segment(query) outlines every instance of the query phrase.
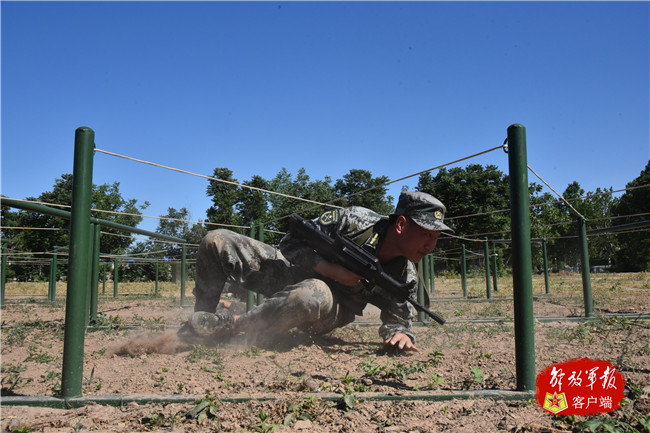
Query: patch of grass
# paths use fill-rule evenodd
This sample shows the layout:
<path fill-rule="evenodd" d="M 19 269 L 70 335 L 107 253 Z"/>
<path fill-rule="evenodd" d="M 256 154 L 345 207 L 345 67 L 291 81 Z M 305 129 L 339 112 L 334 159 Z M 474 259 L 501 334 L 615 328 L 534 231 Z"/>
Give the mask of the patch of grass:
<path fill-rule="evenodd" d="M 317 398 L 313 396 L 309 396 L 302 401 L 301 402 L 292 404 L 288 407 L 283 420 L 283 425 L 290 426 L 297 420 L 304 420 L 313 421 L 314 417 L 314 413 L 318 406 L 318 402 Z"/>
<path fill-rule="evenodd" d="M 435 374 L 433 374 L 429 376 L 428 381 L 424 389 L 428 389 L 430 390 L 437 389 L 444 385 L 445 383 L 444 379 Z"/>
<path fill-rule="evenodd" d="M 40 363 L 49 363 L 55 360 L 57 358 L 55 357 L 39 351 L 39 346 L 32 344 L 28 350 L 28 355 L 24 362 L 31 362 L 29 361 Z"/>
<path fill-rule="evenodd" d="M 186 360 L 193 363 L 197 362 L 201 360 L 205 360 L 209 361 L 214 364 L 220 366 L 223 370 L 223 356 L 217 347 L 209 347 L 201 345 L 196 345 L 191 352 L 187 355 Z"/>
<path fill-rule="evenodd" d="M 444 355 L 441 351 L 434 351 L 429 354 L 430 359 L 424 362 L 416 361 L 409 364 L 393 363 L 387 361 L 385 365 L 378 365 L 371 361 L 362 362 L 359 366 L 364 371 L 366 376 L 371 377 L 393 378 L 405 381 L 409 379 L 412 374 L 423 372 L 428 368 L 438 365 Z"/>
<path fill-rule="evenodd" d="M 251 347 L 251 348 L 245 351 L 239 352 L 238 355 L 240 355 L 248 357 L 256 357 L 265 352 L 265 350 L 261 348 L 254 346 Z"/>
<path fill-rule="evenodd" d="M 33 380 L 30 378 L 25 378 L 21 377 L 21 373 L 26 370 L 26 365 L 19 365 L 15 366 L 11 365 L 3 365 L 2 368 L 4 374 L 2 378 L 1 383 L 2 388 L 8 391 L 11 393 L 15 387 L 22 383 L 28 383 Z"/>
<path fill-rule="evenodd" d="M 265 412 L 261 407 L 259 410 L 258 417 L 260 420 L 260 425 L 255 425 L 251 427 L 252 431 L 263 433 L 269 433 L 279 429 L 279 426 L 271 423 L 270 416 L 271 416 L 270 412 Z"/>
<path fill-rule="evenodd" d="M 156 412 L 154 413 L 148 413 L 144 415 L 140 421 L 140 423 L 148 429 L 154 430 L 162 428 L 169 428 L 169 430 L 173 430 L 177 422 L 178 422 L 177 415 L 166 416 L 163 412 Z"/>
<path fill-rule="evenodd" d="M 39 319 L 31 321 L 18 322 L 7 330 L 3 332 L 3 337 L 5 345 L 17 345 L 22 346 L 29 335 L 35 330 L 45 330 L 54 329 L 62 333 L 63 329 L 61 325 L 47 323 Z"/>
<path fill-rule="evenodd" d="M 343 385 L 343 394 L 351 394 L 355 392 L 364 392 L 368 390 L 368 386 L 357 378 L 350 375 L 348 371 L 344 377 L 339 378 L 339 379 Z"/>
<path fill-rule="evenodd" d="M 114 315 L 106 316 L 106 314 L 100 312 L 92 323 L 92 325 L 102 328 L 108 328 L 108 330 L 122 330 L 125 324 L 124 321 L 120 315 Z"/>

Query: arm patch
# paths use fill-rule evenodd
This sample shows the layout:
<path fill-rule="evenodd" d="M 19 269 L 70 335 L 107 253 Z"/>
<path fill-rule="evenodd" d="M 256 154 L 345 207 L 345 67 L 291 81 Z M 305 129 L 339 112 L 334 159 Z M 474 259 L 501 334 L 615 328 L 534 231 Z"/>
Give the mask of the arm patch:
<path fill-rule="evenodd" d="M 320 224 L 325 226 L 338 223 L 340 216 L 340 211 L 338 210 L 331 210 L 323 213 L 319 218 L 319 220 Z"/>

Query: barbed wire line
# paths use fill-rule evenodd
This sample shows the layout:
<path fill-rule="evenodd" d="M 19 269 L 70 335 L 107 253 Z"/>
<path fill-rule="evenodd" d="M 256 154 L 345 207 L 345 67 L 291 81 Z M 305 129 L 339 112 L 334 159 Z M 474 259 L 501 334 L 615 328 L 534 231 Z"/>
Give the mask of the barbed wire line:
<path fill-rule="evenodd" d="M 95 151 L 109 155 L 118 157 L 137 162 L 169 170 L 202 178 L 243 188 L 265 193 L 312 203 L 323 205 L 325 204 L 311 200 L 273 191 L 267 190 L 260 188 L 221 179 L 188 171 L 159 164 L 107 151 L 99 149 L 95 149 Z M 332 206 L 330 207 L 340 208 L 340 206 Z"/>
<path fill-rule="evenodd" d="M 627 215 L 616 216 L 597 218 L 592 219 L 589 221 L 597 221 L 608 220 L 624 218 L 631 218 L 650 215 L 650 211 L 646 213 L 633 214 Z"/>
<path fill-rule="evenodd" d="M 463 236 L 454 235 L 449 233 L 444 233 L 446 236 L 447 237 L 459 240 L 462 240 L 470 242 L 485 242 L 485 240 L 475 239 L 468 238 Z M 446 238 L 442 238 L 439 240 L 443 240 Z"/>
<path fill-rule="evenodd" d="M 473 158 L 477 157 L 495 150 L 502 149 L 506 146 L 500 145 L 453 161 L 415 173 L 378 185 L 350 194 L 346 196 L 337 198 L 322 204 L 326 205 L 352 197 L 380 188 L 426 173 Z M 263 223 L 265 225 L 282 220 L 289 217 L 289 215 L 284 215 L 286 216 L 276 218 Z M 319 207 L 319 204 L 308 208 L 300 209 L 299 212 L 305 212 Z"/>
<path fill-rule="evenodd" d="M 567 201 L 572 202 L 570 201 L 584 200 L 604 195 L 609 195 L 621 192 L 625 192 L 642 188 L 650 187 L 650 184 L 626 188 L 593 194 L 590 194 L 570 199 L 565 199 L 531 204 L 530 207 L 538 207 L 562 203 Z M 458 219 L 501 213 L 510 212 L 510 208 L 506 209 L 503 209 L 459 216 L 446 217 L 447 221 Z M 621 218 L 626 216 L 617 216 L 615 217 L 608 217 L 611 218 Z M 638 215 L 629 215 L 629 217 L 636 216 Z M 637 214 L 641 216 L 646 214 Z"/>
<path fill-rule="evenodd" d="M 200 244 L 186 243 L 182 243 L 176 242 L 157 239 L 153 240 L 146 238 L 139 237 L 132 235 L 124 235 L 120 234 L 101 231 L 101 234 L 118 237 L 129 238 L 135 240 L 143 240 L 147 239 L 155 243 L 161 243 L 177 245 L 182 245 L 194 247 L 198 247 Z"/>
<path fill-rule="evenodd" d="M 32 230 L 53 231 L 59 231 L 64 230 L 63 228 L 59 228 L 39 227 L 19 227 L 1 226 L 0 229 L 5 230 Z"/>
<path fill-rule="evenodd" d="M 560 194 L 547 182 L 532 168 L 528 165 L 527 164 L 528 169 L 542 182 L 550 189 L 568 206 L 582 219 L 586 221 L 586 218 L 579 213 L 564 197 Z"/>
<path fill-rule="evenodd" d="M 203 220 L 197 220 L 181 219 L 175 218 L 132 213 L 119 211 L 115 211 L 92 208 L 91 212 L 119 215 L 139 217 L 161 220 L 191 223 L 223 227 L 246 229 L 250 227 L 237 225 L 228 224 L 214 223 Z M 58 207 L 66 209 L 71 209 L 71 206 L 47 202 L 21 199 L 11 199 L 18 201 L 28 203 L 37 204 L 54 207 Z"/>

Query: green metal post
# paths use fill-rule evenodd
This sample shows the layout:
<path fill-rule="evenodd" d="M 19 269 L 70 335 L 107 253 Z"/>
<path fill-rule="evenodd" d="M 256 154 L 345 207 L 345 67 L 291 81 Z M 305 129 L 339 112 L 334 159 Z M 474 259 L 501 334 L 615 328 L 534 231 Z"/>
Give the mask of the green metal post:
<path fill-rule="evenodd" d="M 92 272 L 90 290 L 91 295 L 90 310 L 90 321 L 94 323 L 97 319 L 98 305 L 99 277 L 100 244 L 101 227 L 97 224 L 92 224 L 93 228 L 93 237 Z"/>
<path fill-rule="evenodd" d="M 434 259 L 433 255 L 429 255 L 429 266 L 430 272 L 429 270 L 430 280 L 430 294 L 433 294 L 435 290 L 435 274 L 434 263 Z"/>
<path fill-rule="evenodd" d="M 468 298 L 467 283 L 466 260 L 466 248 L 464 244 L 462 244 L 461 261 L 461 274 L 462 286 L 463 298 Z"/>
<path fill-rule="evenodd" d="M 91 222 L 88 226 L 88 240 L 89 238 L 88 247 L 88 261 L 89 265 L 88 269 L 86 273 L 87 279 L 85 287 L 87 292 L 86 293 L 85 326 L 87 327 L 89 323 L 91 307 L 92 297 L 92 285 L 91 283 L 93 262 L 92 255 L 93 257 L 94 226 Z"/>
<path fill-rule="evenodd" d="M 429 260 L 429 255 L 425 255 L 427 256 L 424 256 L 420 263 L 420 265 L 422 269 L 422 277 L 424 288 L 427 292 L 430 290 L 430 268 L 428 264 Z M 419 301 L 421 302 L 424 300 L 420 297 Z M 422 316 L 424 317 L 424 313 Z"/>
<path fill-rule="evenodd" d="M 498 256 L 497 252 L 496 245 L 494 242 L 493 245 L 492 263 L 493 271 L 493 284 L 494 292 L 498 292 L 498 284 L 497 265 L 497 260 Z"/>
<path fill-rule="evenodd" d="M 485 273 L 487 299 L 491 299 L 492 295 L 491 282 L 490 269 L 489 250 L 488 239 L 485 237 L 484 246 Z"/>
<path fill-rule="evenodd" d="M 592 317 L 594 314 L 593 299 L 590 275 L 589 256 L 586 229 L 586 222 L 583 218 L 579 218 L 578 223 L 578 227 L 581 250 L 581 258 L 582 274 L 583 290 L 585 310 L 585 317 Z"/>
<path fill-rule="evenodd" d="M 545 292 L 547 295 L 550 294 L 550 289 L 549 272 L 548 268 L 547 249 L 547 243 L 546 239 L 542 239 L 543 255 L 543 261 L 545 280 Z"/>
<path fill-rule="evenodd" d="M 155 262 L 155 295 L 157 296 L 159 293 L 159 262 L 157 259 Z"/>
<path fill-rule="evenodd" d="M 1 250 L 2 253 L 0 261 L 1 261 L 0 268 L 0 307 L 5 307 L 5 300 L 6 278 L 7 270 L 8 252 L 5 240 L 3 238 Z"/>
<path fill-rule="evenodd" d="M 184 244 L 182 245 L 181 268 L 181 301 L 180 299 L 181 307 L 185 305 L 186 298 L 186 294 L 185 292 L 186 288 L 185 283 L 186 285 L 186 272 L 187 268 L 186 257 L 186 245 Z"/>
<path fill-rule="evenodd" d="M 102 295 L 105 295 L 106 293 L 106 263 L 102 263 Z"/>
<path fill-rule="evenodd" d="M 418 267 L 422 270 L 422 280 L 418 280 L 417 291 L 417 301 L 421 304 L 425 304 L 424 300 L 425 300 L 424 292 L 428 283 L 428 269 L 426 265 L 426 256 L 424 256 L 422 260 L 418 263 Z M 425 314 L 419 310 L 418 315 L 418 320 L 422 323 L 426 322 Z"/>
<path fill-rule="evenodd" d="M 89 269 L 89 232 L 92 184 L 92 176 L 94 145 L 94 133 L 90 128 L 81 127 L 76 130 L 74 155 L 71 221 L 71 227 L 65 321 L 61 392 L 62 398 L 77 397 L 82 395 L 84 345 L 85 321 L 88 273 Z"/>
<path fill-rule="evenodd" d="M 517 391 L 535 390 L 536 373 L 535 364 L 534 321 L 532 286 L 532 266 L 530 228 L 527 151 L 526 135 L 525 126 L 518 124 L 509 125 L 507 132 L 510 190 L 512 241 L 513 273 L 513 290 L 514 304 L 516 367 L 517 379 Z"/>
<path fill-rule="evenodd" d="M 265 240 L 265 233 L 264 226 L 261 222 L 258 226 L 257 234 L 257 238 L 260 242 L 264 242 Z M 256 299 L 256 303 L 257 305 L 261 305 L 264 301 L 264 295 L 260 293 L 257 293 Z"/>
<path fill-rule="evenodd" d="M 56 297 L 57 270 L 58 264 L 58 256 L 57 252 L 53 252 L 51 260 L 50 275 L 50 280 L 48 294 L 48 300 L 55 303 Z"/>
<path fill-rule="evenodd" d="M 118 280 L 119 262 L 117 258 L 115 258 L 113 262 L 113 274 L 114 272 L 113 281 L 113 298 L 117 299 L 118 297 L 118 284 L 119 284 Z"/>

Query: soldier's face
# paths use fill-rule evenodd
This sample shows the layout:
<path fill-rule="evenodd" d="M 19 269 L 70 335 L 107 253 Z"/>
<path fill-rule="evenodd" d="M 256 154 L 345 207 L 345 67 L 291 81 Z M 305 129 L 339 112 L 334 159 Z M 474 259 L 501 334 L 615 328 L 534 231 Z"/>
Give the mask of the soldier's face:
<path fill-rule="evenodd" d="M 409 218 L 399 217 L 404 219 L 398 222 L 397 228 L 400 236 L 398 238 L 398 247 L 403 255 L 411 262 L 417 263 L 425 256 L 434 250 L 441 232 L 428 230 L 421 227 Z"/>

